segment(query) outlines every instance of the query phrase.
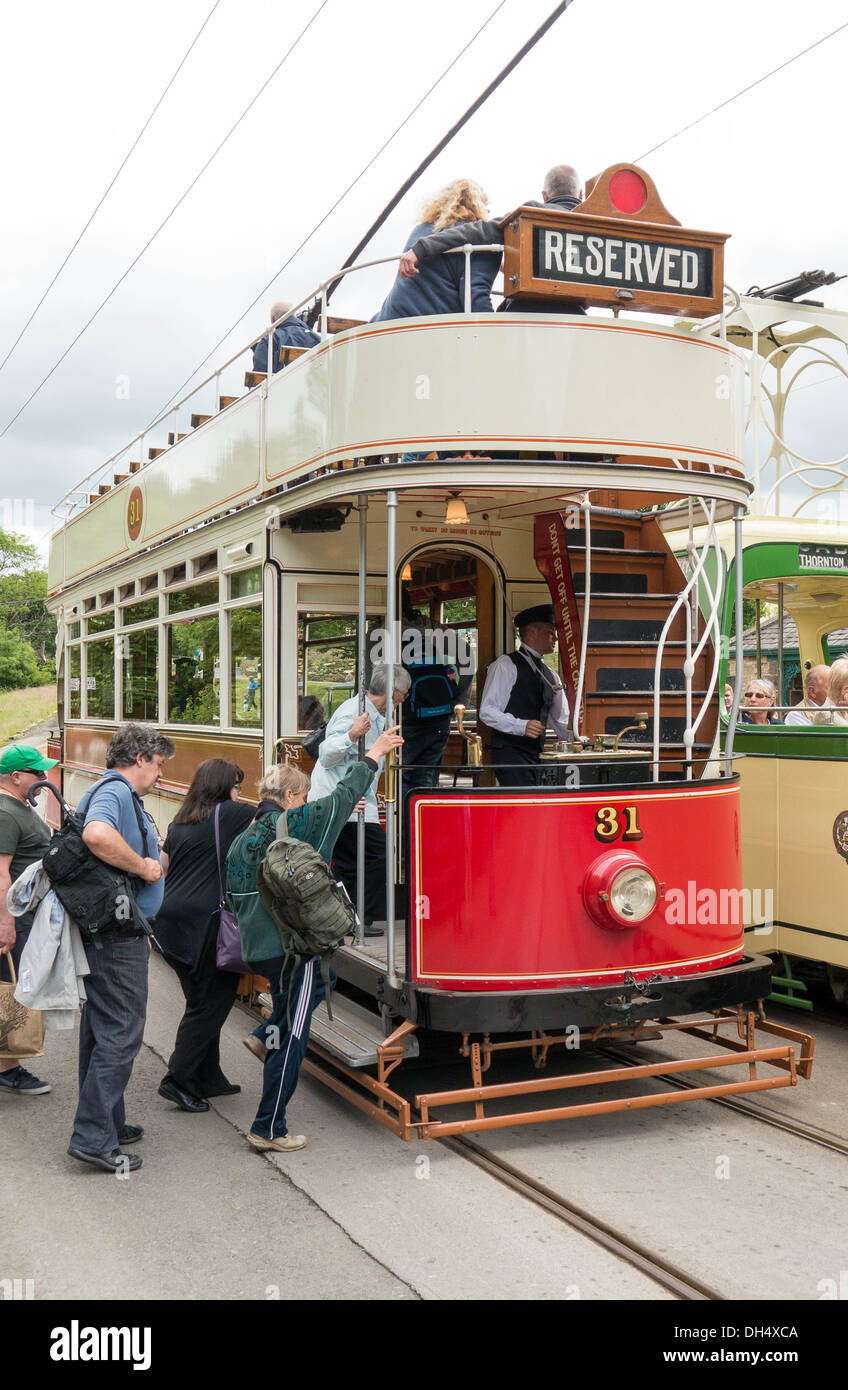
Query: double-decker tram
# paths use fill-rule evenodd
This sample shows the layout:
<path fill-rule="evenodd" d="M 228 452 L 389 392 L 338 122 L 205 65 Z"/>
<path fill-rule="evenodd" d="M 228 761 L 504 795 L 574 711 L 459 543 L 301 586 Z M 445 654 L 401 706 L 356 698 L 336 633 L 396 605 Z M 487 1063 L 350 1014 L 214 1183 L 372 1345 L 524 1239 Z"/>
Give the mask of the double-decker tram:
<path fill-rule="evenodd" d="M 751 941 L 778 960 L 773 997 L 810 1010 L 816 985 L 828 983 L 837 998 L 844 1001 L 848 979 L 848 915 L 844 906 L 848 868 L 848 707 L 831 711 L 827 671 L 848 655 L 848 469 L 844 446 L 844 391 L 848 368 L 848 315 L 807 299 L 838 277 L 814 271 L 765 291 L 741 297 L 726 316 L 725 335 L 747 357 L 749 381 L 748 466 L 753 488 L 741 555 L 735 555 L 731 519 L 718 517 L 719 577 L 725 588 L 722 623 L 725 645 L 720 681 L 735 672 L 734 597 L 740 584 L 748 616 L 743 635 L 740 690 L 763 678 L 774 691 L 774 711 L 752 723 L 750 711 L 721 709 L 724 738 L 732 732 L 741 777 L 743 884 L 750 894 L 770 895 L 765 920 L 745 927 Z M 659 520 L 678 552 L 684 542 L 679 511 L 668 509 Z M 715 334 L 719 325 L 706 322 L 699 331 Z"/>
<path fill-rule="evenodd" d="M 213 414 L 171 419 L 170 447 L 116 465 L 68 498 L 51 549 L 49 591 L 61 625 L 62 779 L 72 801 L 98 773 L 116 721 L 154 720 L 178 748 L 153 801 L 162 832 L 198 762 L 214 754 L 240 762 L 253 782 L 273 759 L 309 766 L 307 708 L 319 701 L 325 716 L 355 689 L 363 697 L 368 656 L 401 661 L 405 603 L 429 616 L 431 633 L 474 656 L 435 786 L 409 789 L 401 768 L 385 770 L 378 793 L 387 841 L 386 931 L 338 949 L 332 1011 L 314 1014 L 308 1068 L 405 1140 L 794 1084 L 811 1069 L 812 1039 L 765 1020 L 771 962 L 745 950 L 739 792 L 730 729 L 724 754 L 719 750 L 719 508 L 732 510 L 737 545 L 750 488 L 743 475 L 743 357 L 726 335 L 698 332 L 702 318 L 723 315 L 722 236 L 683 228 L 667 212 L 645 171 L 617 165 L 600 176 L 575 212 L 523 207 L 504 221 L 504 279 L 514 310 L 360 323 L 330 319 L 321 287 L 321 341 L 270 377 L 247 376 L 248 394 L 222 397 Z M 478 715 L 488 666 L 516 648 L 515 615 L 552 604 L 571 735 L 547 738 L 527 785 L 495 777 L 492 732 Z M 603 1070 L 580 1057 L 589 1044 L 672 1035 L 682 1029 L 705 1045 L 669 1061 Z M 406 1095 L 401 1077 L 440 1033 L 470 1065 L 467 1085 Z M 690 522 L 685 568 L 677 561 L 657 509 L 680 502 Z M 695 1076 L 683 1089 L 656 1088 L 659 1074 Z"/>

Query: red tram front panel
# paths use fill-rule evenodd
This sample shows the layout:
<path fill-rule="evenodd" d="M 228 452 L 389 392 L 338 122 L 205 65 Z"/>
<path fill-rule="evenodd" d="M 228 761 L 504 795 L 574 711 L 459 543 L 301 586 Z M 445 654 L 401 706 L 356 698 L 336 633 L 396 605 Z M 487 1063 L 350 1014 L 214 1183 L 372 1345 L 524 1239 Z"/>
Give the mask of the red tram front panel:
<path fill-rule="evenodd" d="M 527 791 L 421 792 L 410 797 L 410 980 L 451 990 L 491 990 L 593 986 L 620 982 L 628 970 L 640 981 L 658 971 L 683 976 L 718 969 L 742 957 L 745 903 L 741 888 L 738 780 L 728 783 L 589 792 Z M 646 885 L 653 879 L 657 899 L 641 921 L 625 921 L 611 909 L 609 883 L 630 864 Z"/>

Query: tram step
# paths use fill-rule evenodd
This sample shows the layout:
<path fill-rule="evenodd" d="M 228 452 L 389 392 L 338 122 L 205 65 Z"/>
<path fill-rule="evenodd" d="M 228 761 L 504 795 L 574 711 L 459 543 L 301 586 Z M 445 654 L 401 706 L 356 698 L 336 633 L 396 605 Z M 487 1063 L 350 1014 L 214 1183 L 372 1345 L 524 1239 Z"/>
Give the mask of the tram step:
<path fill-rule="evenodd" d="M 380 1018 L 354 1002 L 335 993 L 332 1000 L 333 1019 L 329 1018 L 325 1001 L 316 1009 L 312 1018 L 310 1039 L 353 1068 L 375 1065 L 378 1060 L 377 1047 L 385 1041 L 385 1034 Z M 407 1056 L 418 1056 L 418 1040 L 413 1035 L 404 1042 Z"/>

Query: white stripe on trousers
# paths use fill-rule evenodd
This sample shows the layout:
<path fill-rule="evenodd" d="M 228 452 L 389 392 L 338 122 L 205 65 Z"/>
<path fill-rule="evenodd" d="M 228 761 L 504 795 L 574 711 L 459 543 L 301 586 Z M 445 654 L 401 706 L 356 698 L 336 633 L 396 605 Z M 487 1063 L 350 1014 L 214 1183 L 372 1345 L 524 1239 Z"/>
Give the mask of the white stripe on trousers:
<path fill-rule="evenodd" d="M 312 990 L 312 980 L 315 963 L 314 957 L 305 965 L 294 1018 L 290 1033 L 275 1106 L 270 1125 L 270 1136 L 274 1136 L 274 1126 L 279 1108 L 283 1089 L 292 1041 L 296 1037 L 300 1038 L 308 1015 L 308 1008 Z"/>

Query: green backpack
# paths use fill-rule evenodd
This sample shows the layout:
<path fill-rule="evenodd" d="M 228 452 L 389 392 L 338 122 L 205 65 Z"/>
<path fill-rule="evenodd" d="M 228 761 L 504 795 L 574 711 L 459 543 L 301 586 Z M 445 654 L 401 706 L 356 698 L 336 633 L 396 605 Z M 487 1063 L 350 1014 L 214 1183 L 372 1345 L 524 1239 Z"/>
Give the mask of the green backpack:
<path fill-rule="evenodd" d="M 316 956 L 321 957 L 321 973 L 327 987 L 328 1014 L 331 1018 L 328 959 L 347 935 L 355 936 L 356 914 L 344 885 L 336 881 L 328 864 L 311 845 L 288 835 L 286 814 L 278 817 L 276 835 L 259 867 L 257 889 L 262 904 L 278 931 L 285 959 L 283 970 L 293 961 L 296 966 Z"/>

